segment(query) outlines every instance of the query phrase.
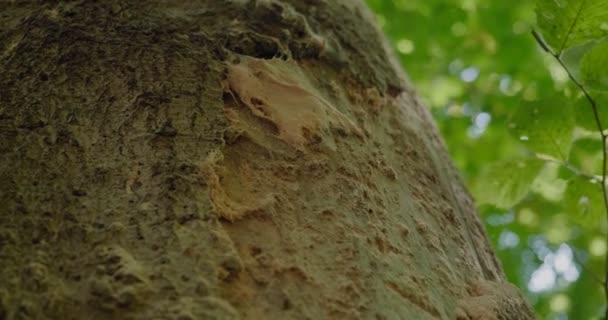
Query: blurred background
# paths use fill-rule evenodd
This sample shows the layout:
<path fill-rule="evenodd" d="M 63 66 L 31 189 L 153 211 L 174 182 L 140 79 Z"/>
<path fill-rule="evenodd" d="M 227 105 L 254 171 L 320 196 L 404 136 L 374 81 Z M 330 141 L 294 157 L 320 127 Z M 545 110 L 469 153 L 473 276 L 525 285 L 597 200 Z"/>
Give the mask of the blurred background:
<path fill-rule="evenodd" d="M 367 0 L 383 29 L 390 39 L 404 67 L 421 97 L 432 112 L 448 145 L 451 154 L 474 196 L 495 250 L 501 261 L 509 280 L 521 289 L 535 309 L 539 319 L 601 319 L 605 305 L 601 282 L 604 277 L 603 266 L 606 253 L 605 229 L 602 223 L 586 224 L 564 204 L 565 191 L 569 178 L 577 169 L 598 174 L 601 161 L 601 147 L 585 134 L 576 134 L 571 148 L 566 149 L 569 168 L 562 163 L 547 161 L 541 163 L 540 175 L 527 177 L 524 169 L 511 165 L 510 159 L 517 159 L 529 153 L 525 145 L 526 136 L 513 135 L 508 128 L 511 115 L 527 101 L 543 96 L 556 96 L 574 88 L 563 70 L 539 47 L 531 33 L 535 23 L 534 1 L 524 0 L 499 1 L 487 0 Z M 492 194 L 505 191 L 491 186 L 509 184 L 512 190 L 523 190 L 522 200 L 516 204 L 492 205 Z M 559 101 L 554 107 L 556 115 L 560 115 Z M 523 178 L 514 181 L 508 179 L 519 175 Z"/>

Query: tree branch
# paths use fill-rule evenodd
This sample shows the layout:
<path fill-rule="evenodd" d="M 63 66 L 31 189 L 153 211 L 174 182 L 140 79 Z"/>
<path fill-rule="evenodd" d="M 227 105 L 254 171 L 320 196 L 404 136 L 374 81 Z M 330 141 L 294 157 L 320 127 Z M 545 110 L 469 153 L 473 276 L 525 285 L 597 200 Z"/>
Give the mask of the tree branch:
<path fill-rule="evenodd" d="M 598 131 L 601 136 L 602 149 L 603 153 L 602 166 L 602 175 L 601 179 L 603 198 L 607 222 L 608 220 L 608 187 L 606 182 L 607 178 L 608 164 L 608 152 L 607 148 L 608 136 L 604 131 L 604 127 L 602 126 L 596 101 L 593 98 L 588 91 L 580 81 L 576 79 L 560 57 L 560 53 L 555 53 L 550 49 L 535 30 L 532 33 L 539 45 L 547 52 L 552 55 L 561 66 L 567 73 L 569 77 L 573 82 L 581 91 L 588 101 L 592 109 Z M 608 305 L 608 254 L 605 261 L 605 273 L 603 285 L 607 303 Z M 608 306 L 605 312 L 605 319 L 608 320 Z M 608 245 L 608 232 L 606 235 L 606 242 Z"/>

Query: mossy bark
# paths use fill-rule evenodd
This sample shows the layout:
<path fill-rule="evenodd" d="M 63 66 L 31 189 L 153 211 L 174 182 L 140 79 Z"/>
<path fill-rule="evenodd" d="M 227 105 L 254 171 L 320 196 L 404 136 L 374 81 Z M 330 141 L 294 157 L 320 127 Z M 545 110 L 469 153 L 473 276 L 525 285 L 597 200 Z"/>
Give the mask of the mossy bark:
<path fill-rule="evenodd" d="M 454 170 L 432 122 L 391 55 L 364 4 L 353 0 L 109 1 L 4 1 L 0 20 L 0 319 L 529 319 L 533 316 L 519 293 L 506 282 L 470 198 Z"/>

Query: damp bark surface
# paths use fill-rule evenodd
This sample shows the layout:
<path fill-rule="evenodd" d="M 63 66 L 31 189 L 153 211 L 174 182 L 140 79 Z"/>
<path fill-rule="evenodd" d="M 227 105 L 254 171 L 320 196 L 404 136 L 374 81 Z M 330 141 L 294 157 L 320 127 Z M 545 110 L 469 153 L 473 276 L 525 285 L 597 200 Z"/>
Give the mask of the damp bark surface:
<path fill-rule="evenodd" d="M 533 319 L 532 312 L 516 288 L 507 283 L 470 198 L 452 164 L 432 119 L 416 96 L 362 1 L 343 0 L 223 1 L 106 1 L 3 1 L 0 13 L 0 311 L 0 319 Z"/>

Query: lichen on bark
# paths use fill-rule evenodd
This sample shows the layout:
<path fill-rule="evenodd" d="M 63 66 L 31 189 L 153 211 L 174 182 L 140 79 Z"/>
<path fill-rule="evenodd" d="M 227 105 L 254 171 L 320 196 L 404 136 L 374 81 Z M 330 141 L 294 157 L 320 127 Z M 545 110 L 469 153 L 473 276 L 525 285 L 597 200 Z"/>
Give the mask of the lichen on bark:
<path fill-rule="evenodd" d="M 361 1 L 272 1 L 103 1 L 16 1 L 5 4 L 0 19 L 0 175 L 0 319 L 286 319 L 527 319 L 533 317 L 519 293 L 506 283 L 469 196 L 458 179 L 430 117 L 418 101 Z"/>

